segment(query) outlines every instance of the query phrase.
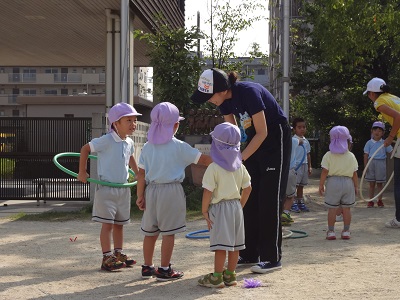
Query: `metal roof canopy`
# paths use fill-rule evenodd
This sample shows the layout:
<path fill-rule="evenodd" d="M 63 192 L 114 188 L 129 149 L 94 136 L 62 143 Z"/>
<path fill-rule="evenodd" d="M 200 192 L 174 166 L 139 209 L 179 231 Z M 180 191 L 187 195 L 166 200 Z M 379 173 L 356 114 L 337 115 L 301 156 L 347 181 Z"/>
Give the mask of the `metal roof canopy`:
<path fill-rule="evenodd" d="M 105 66 L 106 57 L 106 7 L 119 12 L 121 5 L 120 0 L 2 0 L 0 7 L 0 66 Z M 140 29 L 149 33 L 151 29 L 151 21 L 148 16 L 144 16 L 143 6 L 149 2 L 158 3 L 153 1 L 130 1 L 130 10 L 136 14 L 133 20 L 134 29 Z M 149 60 L 145 53 L 146 45 L 142 41 L 134 40 L 134 66 L 149 66 Z M 180 15 L 175 11 L 168 12 L 173 16 Z"/>

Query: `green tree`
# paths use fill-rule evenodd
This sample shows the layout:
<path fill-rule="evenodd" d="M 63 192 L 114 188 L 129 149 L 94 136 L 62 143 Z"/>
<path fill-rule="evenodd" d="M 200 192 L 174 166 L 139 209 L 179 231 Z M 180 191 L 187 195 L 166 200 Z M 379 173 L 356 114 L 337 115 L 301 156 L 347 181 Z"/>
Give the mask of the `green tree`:
<path fill-rule="evenodd" d="M 242 78 L 247 78 L 247 73 L 242 69 L 245 62 L 250 62 L 255 58 L 263 58 L 267 64 L 267 55 L 261 52 L 257 43 L 252 44 L 249 59 L 245 60 L 235 60 L 237 55 L 233 50 L 234 46 L 239 42 L 238 33 L 250 29 L 253 23 L 266 17 L 266 11 L 265 6 L 261 3 L 267 1 L 256 1 L 244 0 L 234 7 L 230 1 L 223 1 L 223 4 L 219 4 L 219 1 L 210 1 L 210 17 L 206 22 L 210 27 L 210 36 L 204 34 L 206 41 L 205 53 L 204 57 L 212 62 L 212 66 L 218 68 L 229 71 L 235 71 L 239 73 Z"/>
<path fill-rule="evenodd" d="M 399 0 L 372 0 L 366 1 L 346 0 L 317 0 L 313 1 L 305 1 L 300 13 L 301 17 L 295 20 L 292 25 L 292 40 L 296 60 L 293 65 L 291 111 L 292 116 L 303 116 L 308 122 L 309 128 L 324 138 L 322 153 L 328 149 L 328 141 L 327 134 L 333 125 L 343 125 L 349 128 L 355 141 L 354 152 L 361 163 L 362 150 L 365 143 L 370 137 L 370 125 L 377 119 L 377 114 L 373 108 L 372 103 L 367 97 L 362 95 L 368 81 L 373 77 L 381 77 L 387 81 L 396 95 L 400 90 L 400 37 L 398 29 L 400 25 L 400 19 Z"/>
<path fill-rule="evenodd" d="M 140 31 L 135 31 L 134 36 L 142 40 L 145 40 L 148 46 L 148 52 L 147 54 L 150 58 L 150 64 L 153 68 L 154 90 L 154 96 L 161 102 L 167 101 L 175 104 L 181 112 L 185 111 L 188 104 L 188 100 L 197 86 L 197 81 L 201 71 L 201 60 L 190 50 L 196 45 L 199 34 L 195 26 L 188 30 L 181 28 L 175 29 L 162 22 L 161 16 L 158 21 L 160 25 L 156 33 L 144 33 Z"/>

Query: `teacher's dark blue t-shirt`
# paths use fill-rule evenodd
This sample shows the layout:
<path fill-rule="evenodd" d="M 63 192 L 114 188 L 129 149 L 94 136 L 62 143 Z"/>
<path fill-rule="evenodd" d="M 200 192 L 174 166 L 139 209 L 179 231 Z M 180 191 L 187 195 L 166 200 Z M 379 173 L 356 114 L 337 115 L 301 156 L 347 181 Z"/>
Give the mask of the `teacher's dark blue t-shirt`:
<path fill-rule="evenodd" d="M 280 124 L 287 124 L 287 119 L 282 109 L 269 91 L 260 84 L 252 82 L 242 82 L 238 81 L 231 88 L 232 94 L 232 98 L 224 101 L 219 107 L 221 114 L 226 115 L 233 114 L 240 119 L 239 127 L 246 132 L 247 138 L 245 139 L 242 138 L 242 142 L 249 141 L 252 139 L 255 134 L 254 126 L 252 120 L 252 116 L 260 111 L 264 111 L 267 127 L 271 128 Z"/>

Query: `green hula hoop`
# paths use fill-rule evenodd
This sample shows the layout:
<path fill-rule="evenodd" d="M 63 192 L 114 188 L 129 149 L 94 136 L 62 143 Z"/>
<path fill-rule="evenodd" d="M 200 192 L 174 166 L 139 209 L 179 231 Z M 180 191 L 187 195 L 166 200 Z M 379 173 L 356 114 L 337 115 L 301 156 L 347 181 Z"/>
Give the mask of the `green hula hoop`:
<path fill-rule="evenodd" d="M 76 178 L 77 178 L 78 174 L 72 171 L 61 165 L 58 161 L 59 158 L 64 157 L 80 157 L 80 153 L 70 152 L 66 152 L 64 153 L 60 153 L 54 156 L 53 159 L 54 164 L 61 170 L 66 173 Z M 131 183 L 113 183 L 90 178 L 87 178 L 87 181 L 90 182 L 106 186 L 122 188 L 126 188 L 134 186 L 137 184 L 137 180 Z M 89 155 L 90 160 L 91 159 L 97 159 L 97 156 L 93 155 Z M 135 176 L 135 173 L 130 169 L 128 170 L 131 175 Z"/>

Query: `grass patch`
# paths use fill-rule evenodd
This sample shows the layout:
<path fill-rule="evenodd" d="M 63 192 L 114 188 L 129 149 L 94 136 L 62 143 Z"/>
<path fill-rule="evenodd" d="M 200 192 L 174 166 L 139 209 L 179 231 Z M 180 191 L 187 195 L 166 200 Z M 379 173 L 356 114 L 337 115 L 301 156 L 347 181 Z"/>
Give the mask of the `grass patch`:
<path fill-rule="evenodd" d="M 12 216 L 9 218 L 15 221 L 39 221 L 60 222 L 78 220 L 91 220 L 92 214 L 92 205 L 88 204 L 78 211 L 64 212 L 45 212 L 37 214 L 33 214 L 19 213 Z M 187 220 L 190 221 L 198 220 L 202 218 L 201 209 L 201 205 L 203 189 L 201 187 L 197 187 L 185 180 L 182 185 L 186 194 L 187 206 Z M 132 187 L 131 210 L 131 219 L 136 221 L 142 219 L 143 211 L 139 210 L 136 204 L 136 186 Z"/>
<path fill-rule="evenodd" d="M 15 166 L 15 160 L 12 159 L 0 158 L 0 174 L 2 178 L 10 178 L 14 172 Z"/>

